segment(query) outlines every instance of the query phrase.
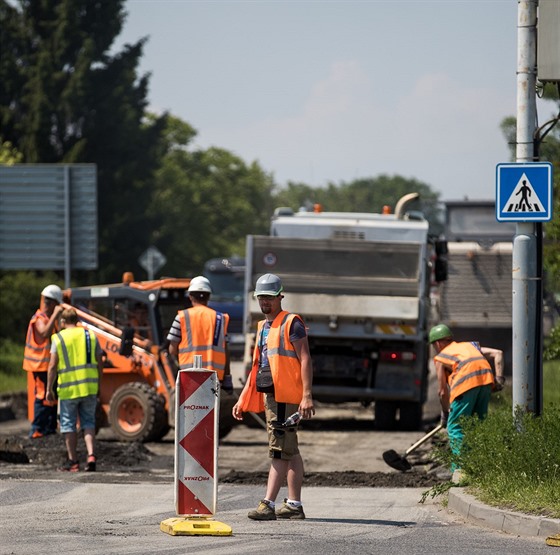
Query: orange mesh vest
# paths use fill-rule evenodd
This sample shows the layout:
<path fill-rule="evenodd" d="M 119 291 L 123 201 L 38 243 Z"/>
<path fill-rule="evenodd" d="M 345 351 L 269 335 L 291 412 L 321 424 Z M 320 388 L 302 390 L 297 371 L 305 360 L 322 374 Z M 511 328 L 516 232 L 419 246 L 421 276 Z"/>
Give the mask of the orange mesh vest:
<path fill-rule="evenodd" d="M 220 313 L 206 306 L 199 305 L 179 312 L 181 328 L 181 340 L 179 345 L 178 356 L 180 370 L 193 366 L 194 355 L 202 355 L 202 367 L 217 372 L 219 380 L 222 381 L 224 376 L 226 359 L 225 338 L 229 321 L 229 315 Z"/>
<path fill-rule="evenodd" d="M 47 372 L 50 355 L 50 347 L 51 343 L 49 338 L 37 340 L 34 331 L 34 325 L 37 320 L 44 320 L 46 324 L 50 319 L 42 310 L 37 310 L 31 319 L 28 327 L 24 352 L 23 369 L 29 372 Z M 56 333 L 59 329 L 56 323 L 52 333 Z"/>
<path fill-rule="evenodd" d="M 452 371 L 447 377 L 450 390 L 450 402 L 452 403 L 455 398 L 465 392 L 476 387 L 493 384 L 494 380 L 491 365 L 478 349 L 471 342 L 452 342 L 435 356 L 434 360 L 446 365 L 452 367 Z"/>
<path fill-rule="evenodd" d="M 303 386 L 301 374 L 301 365 L 296 352 L 289 338 L 290 334 L 290 328 L 294 318 L 301 318 L 297 315 L 282 310 L 275 318 L 268 333 L 267 344 L 267 352 L 274 385 L 274 397 L 277 402 L 295 404 L 300 404 L 303 394 Z M 264 320 L 258 323 L 257 340 L 253 356 L 253 363 L 251 372 L 249 376 L 249 387 L 243 391 L 240 397 L 240 406 L 243 411 L 260 412 L 264 410 L 263 394 L 256 391 L 256 374 L 258 369 L 260 354 L 259 341 L 265 321 Z"/>

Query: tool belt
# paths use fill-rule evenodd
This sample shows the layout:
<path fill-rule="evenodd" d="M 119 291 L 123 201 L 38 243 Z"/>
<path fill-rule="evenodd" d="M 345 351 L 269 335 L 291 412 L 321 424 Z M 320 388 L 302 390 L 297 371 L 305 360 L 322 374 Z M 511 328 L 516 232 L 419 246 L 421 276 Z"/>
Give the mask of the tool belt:
<path fill-rule="evenodd" d="M 256 379 L 256 388 L 258 392 L 267 393 L 274 393 L 274 386 L 270 366 L 260 366 L 258 369 Z"/>

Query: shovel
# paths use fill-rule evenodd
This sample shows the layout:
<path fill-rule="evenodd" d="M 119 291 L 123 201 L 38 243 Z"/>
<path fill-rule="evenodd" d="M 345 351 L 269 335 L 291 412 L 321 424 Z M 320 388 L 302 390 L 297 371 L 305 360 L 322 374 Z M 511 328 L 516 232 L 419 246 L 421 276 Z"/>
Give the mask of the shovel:
<path fill-rule="evenodd" d="M 399 471 L 406 471 L 412 468 L 406 457 L 421 445 L 433 436 L 444 427 L 440 424 L 407 449 L 403 455 L 399 455 L 395 450 L 389 450 L 384 452 L 382 456 L 386 464 Z"/>

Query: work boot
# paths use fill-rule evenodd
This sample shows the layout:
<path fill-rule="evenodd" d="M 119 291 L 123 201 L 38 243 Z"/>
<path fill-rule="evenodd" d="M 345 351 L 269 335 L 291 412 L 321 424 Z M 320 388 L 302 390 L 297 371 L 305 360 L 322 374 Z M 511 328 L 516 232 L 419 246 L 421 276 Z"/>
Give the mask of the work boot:
<path fill-rule="evenodd" d="M 302 505 L 296 507 L 288 503 L 286 498 L 281 508 L 276 511 L 276 517 L 280 519 L 305 519 L 305 516 Z"/>
<path fill-rule="evenodd" d="M 85 470 L 85 471 L 90 472 L 95 472 L 96 470 L 96 456 L 94 455 L 88 455 L 87 460 L 87 464 Z"/>
<path fill-rule="evenodd" d="M 58 468 L 59 471 L 68 472 L 78 472 L 80 469 L 78 461 L 68 460 L 62 465 L 62 466 Z"/>
<path fill-rule="evenodd" d="M 248 518 L 255 520 L 276 520 L 276 515 L 274 509 L 270 506 L 269 502 L 265 500 L 261 500 L 257 508 L 258 509 L 253 510 L 248 513 Z"/>

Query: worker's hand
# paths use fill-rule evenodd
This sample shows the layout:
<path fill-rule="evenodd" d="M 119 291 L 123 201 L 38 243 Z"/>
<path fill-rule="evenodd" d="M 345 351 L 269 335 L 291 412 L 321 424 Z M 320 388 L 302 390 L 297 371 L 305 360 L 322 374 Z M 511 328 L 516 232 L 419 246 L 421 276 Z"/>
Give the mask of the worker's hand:
<path fill-rule="evenodd" d="M 221 389 L 225 391 L 226 393 L 231 394 L 233 393 L 234 389 L 231 375 L 225 375 L 222 383 L 221 384 Z"/>
<path fill-rule="evenodd" d="M 449 413 L 448 411 L 441 411 L 441 420 L 440 422 L 443 428 L 447 428 Z"/>
<path fill-rule="evenodd" d="M 55 306 L 53 310 L 53 314 L 57 319 L 62 312 L 63 312 L 64 308 L 59 304 Z"/>
<path fill-rule="evenodd" d="M 53 391 L 52 390 L 48 390 L 46 391 L 45 400 L 51 402 L 52 402 L 56 400 L 56 398 Z"/>
<path fill-rule="evenodd" d="M 496 393 L 502 390 L 504 386 L 505 382 L 505 377 L 503 376 L 496 376 L 494 385 L 493 389 Z"/>
<path fill-rule="evenodd" d="M 232 414 L 235 419 L 239 420 L 243 420 L 243 412 L 241 409 L 239 401 L 238 403 L 236 403 L 232 409 Z"/>

